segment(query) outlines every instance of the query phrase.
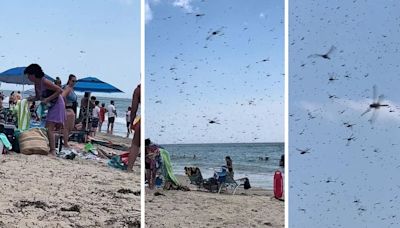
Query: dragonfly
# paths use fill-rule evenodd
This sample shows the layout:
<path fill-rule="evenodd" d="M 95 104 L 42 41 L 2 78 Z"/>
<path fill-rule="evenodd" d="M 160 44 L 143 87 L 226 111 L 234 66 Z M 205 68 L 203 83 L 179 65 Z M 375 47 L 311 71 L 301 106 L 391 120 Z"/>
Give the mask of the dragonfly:
<path fill-rule="evenodd" d="M 297 148 L 295 149 L 301 153 L 299 154 L 303 154 L 310 153 L 309 150 L 310 152 L 311 148 L 301 149 Z"/>
<path fill-rule="evenodd" d="M 324 54 L 313 54 L 308 56 L 309 58 L 312 57 L 321 57 L 325 59 L 329 60 L 331 59 L 330 55 L 336 50 L 336 47 L 332 45 L 328 51 Z"/>
<path fill-rule="evenodd" d="M 369 106 L 366 111 L 361 114 L 362 117 L 364 115 L 371 111 L 373 111 L 373 113 L 371 117 L 368 121 L 371 123 L 373 123 L 375 120 L 377 116 L 377 110 L 381 107 L 389 107 L 389 105 L 387 104 L 381 104 L 382 100 L 384 99 L 384 95 L 381 95 L 377 96 L 377 88 L 375 84 L 373 87 L 373 101 Z"/>

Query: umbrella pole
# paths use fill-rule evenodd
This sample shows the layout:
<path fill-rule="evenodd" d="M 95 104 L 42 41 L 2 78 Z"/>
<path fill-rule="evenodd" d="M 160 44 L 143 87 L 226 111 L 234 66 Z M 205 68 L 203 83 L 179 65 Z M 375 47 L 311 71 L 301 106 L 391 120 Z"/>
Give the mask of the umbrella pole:
<path fill-rule="evenodd" d="M 88 98 L 87 112 L 86 123 L 86 128 L 85 126 L 86 130 L 85 128 L 86 132 L 88 130 L 88 126 L 89 116 L 90 115 L 89 112 L 90 103 L 89 103 L 91 98 L 91 94 Z"/>

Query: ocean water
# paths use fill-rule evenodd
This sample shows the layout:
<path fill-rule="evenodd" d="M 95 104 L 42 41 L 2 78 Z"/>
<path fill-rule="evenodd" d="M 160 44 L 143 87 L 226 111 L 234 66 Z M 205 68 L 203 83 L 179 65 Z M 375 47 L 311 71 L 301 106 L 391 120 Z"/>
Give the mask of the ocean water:
<path fill-rule="evenodd" d="M 131 99 L 122 98 L 118 98 L 102 97 L 96 96 L 96 99 L 100 101 L 100 104 L 105 103 L 106 104 L 105 108 L 109 105 L 111 100 L 113 100 L 114 101 L 117 112 L 117 118 L 115 119 L 114 128 L 114 135 L 116 135 L 126 137 L 127 132 L 126 123 L 126 112 L 132 101 Z M 105 117 L 105 122 L 103 123 L 102 132 L 105 132 L 107 129 L 107 113 Z M 79 102 L 82 97 L 82 96 L 79 95 L 78 94 L 78 98 Z M 140 109 L 139 107 L 138 113 L 140 113 Z M 130 138 L 132 138 L 133 137 L 131 133 Z"/>
<path fill-rule="evenodd" d="M 278 165 L 281 157 L 284 153 L 284 143 L 225 143 L 223 144 L 172 144 L 162 145 L 170 154 L 174 172 L 175 174 L 185 175 L 184 170 L 184 166 L 195 166 L 199 167 L 204 178 L 212 177 L 215 169 L 225 165 L 225 156 L 230 156 L 233 161 L 233 167 L 236 179 L 244 177 L 248 177 L 252 186 L 267 189 L 273 189 L 273 176 L 275 171 L 278 170 L 284 172 L 283 168 Z M 260 157 L 270 157 L 267 161 L 258 159 Z"/>

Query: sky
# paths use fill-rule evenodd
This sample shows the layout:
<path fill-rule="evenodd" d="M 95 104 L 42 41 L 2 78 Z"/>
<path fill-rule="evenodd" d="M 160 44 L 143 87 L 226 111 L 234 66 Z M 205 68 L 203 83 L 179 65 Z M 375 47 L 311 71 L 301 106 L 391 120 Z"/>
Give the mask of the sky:
<path fill-rule="evenodd" d="M 257 0 L 253 1 L 235 0 L 208 1 L 198 0 L 148 0 L 146 4 L 146 50 L 146 85 L 145 100 L 146 112 L 146 136 L 158 143 L 216 143 L 239 142 L 284 142 L 284 44 L 283 1 L 267 1 Z"/>
<path fill-rule="evenodd" d="M 400 210 L 399 196 L 400 184 L 400 161 L 398 137 L 400 132 L 400 99 L 398 91 L 400 83 L 399 53 L 400 21 L 399 15 L 400 5 L 397 1 L 362 0 L 346 1 L 312 0 L 299 1 L 289 0 L 289 19 L 289 192 L 289 227 L 399 227 L 400 218 L 398 214 Z M 369 121 L 374 114 L 374 110 L 362 115 L 373 101 L 373 89 L 375 85 L 378 95 L 385 95 L 380 104 L 390 105 L 376 110 L 376 117 Z M 317 54 L 326 54 L 334 46 L 334 50 L 323 58 Z M 308 148 L 308 153 L 300 153 Z"/>
<path fill-rule="evenodd" d="M 133 90 L 140 81 L 140 1 L 132 0 L 97 0 L 75 1 L 66 0 L 56 1 L 40 0 L 36 1 L 22 0 L 9 0 L 0 2 L 1 11 L 0 18 L 0 72 L 19 66 L 26 66 L 32 63 L 37 63 L 42 66 L 44 72 L 54 78 L 58 76 L 66 83 L 69 74 L 74 74 L 79 78 L 94 76 L 121 89 L 125 93 L 113 94 L 98 94 L 102 96 L 131 98 Z M 3 83 L 0 88 L 22 90 L 22 86 L 17 86 Z"/>

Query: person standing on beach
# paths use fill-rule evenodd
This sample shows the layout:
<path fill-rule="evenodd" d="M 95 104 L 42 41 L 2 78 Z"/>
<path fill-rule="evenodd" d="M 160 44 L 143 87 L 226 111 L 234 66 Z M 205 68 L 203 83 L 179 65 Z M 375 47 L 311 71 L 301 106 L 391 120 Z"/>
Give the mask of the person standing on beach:
<path fill-rule="evenodd" d="M 29 97 L 28 101 L 35 101 L 40 100 L 42 104 L 48 106 L 48 112 L 46 118 L 46 127 L 48 130 L 48 135 L 50 147 L 49 155 L 56 155 L 55 144 L 55 137 L 54 132 L 56 127 L 63 126 L 66 118 L 64 98 L 61 95 L 63 91 L 62 89 L 44 77 L 44 73 L 41 67 L 37 64 L 31 64 L 24 70 L 24 74 L 27 76 L 30 81 L 34 83 L 35 89 L 35 96 Z"/>
<path fill-rule="evenodd" d="M 94 138 L 96 135 L 98 125 L 99 121 L 100 112 L 99 101 L 96 100 L 95 103 L 95 107 L 93 108 L 92 115 L 93 119 L 92 120 L 92 131 L 91 133 Z"/>
<path fill-rule="evenodd" d="M 112 100 L 111 99 L 110 104 L 107 108 L 108 118 L 107 133 L 113 134 L 113 131 L 115 119 L 117 116 L 117 114 L 116 109 L 114 105 L 114 101 Z M 111 131 L 110 129 L 111 127 Z"/>
<path fill-rule="evenodd" d="M 131 107 L 129 106 L 127 111 L 126 113 L 127 131 L 127 138 L 128 138 L 131 132 L 131 121 L 130 123 L 131 119 Z"/>
<path fill-rule="evenodd" d="M 77 79 L 75 75 L 71 74 L 70 73 L 67 84 L 64 86 L 62 95 L 64 99 L 65 103 L 66 111 L 66 120 L 64 124 L 63 133 L 63 142 L 65 149 L 69 149 L 69 143 L 68 145 L 69 135 L 70 131 L 74 129 L 75 125 L 76 114 L 74 110 L 74 103 L 76 103 L 78 98 L 74 91 L 74 87 L 76 83 Z"/>
<path fill-rule="evenodd" d="M 88 118 L 88 124 L 90 130 L 90 128 L 91 119 L 90 118 L 92 113 L 91 112 L 94 106 L 94 102 L 92 102 L 89 100 L 91 92 L 85 92 L 84 96 L 81 100 L 80 109 L 79 119 L 82 123 L 82 129 L 86 129 L 86 123 Z M 88 108 L 89 105 L 89 110 Z"/>
<path fill-rule="evenodd" d="M 131 129 L 134 130 L 134 135 L 133 137 L 129 155 L 128 158 L 128 166 L 127 168 L 128 172 L 132 172 L 133 166 L 139 153 L 140 143 L 141 139 L 140 131 L 141 127 L 140 124 L 140 120 L 136 123 L 134 123 L 134 119 L 136 118 L 137 113 L 140 103 L 140 95 L 141 97 L 140 88 L 140 84 L 139 84 L 133 93 L 131 109 Z"/>
<path fill-rule="evenodd" d="M 61 89 L 62 85 L 62 82 L 60 78 L 58 77 L 57 76 L 54 82 L 54 84 L 60 87 Z"/>
<path fill-rule="evenodd" d="M 227 156 L 225 157 L 226 165 L 228 169 L 229 174 L 233 177 L 234 172 L 233 171 L 233 162 L 231 158 L 229 157 L 231 156 Z"/>
<path fill-rule="evenodd" d="M 105 103 L 102 103 L 100 108 L 99 117 L 99 132 L 101 132 L 102 125 L 105 120 L 105 114 L 106 112 Z"/>

